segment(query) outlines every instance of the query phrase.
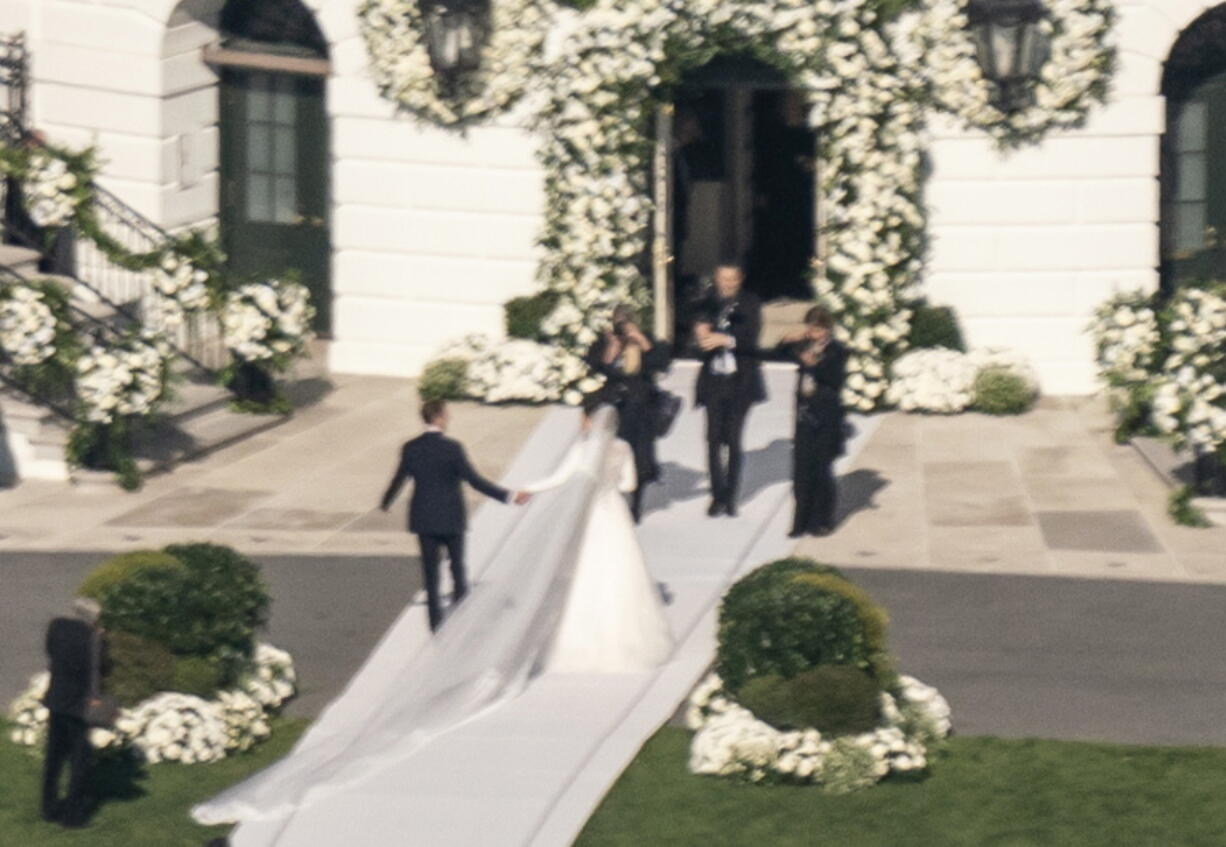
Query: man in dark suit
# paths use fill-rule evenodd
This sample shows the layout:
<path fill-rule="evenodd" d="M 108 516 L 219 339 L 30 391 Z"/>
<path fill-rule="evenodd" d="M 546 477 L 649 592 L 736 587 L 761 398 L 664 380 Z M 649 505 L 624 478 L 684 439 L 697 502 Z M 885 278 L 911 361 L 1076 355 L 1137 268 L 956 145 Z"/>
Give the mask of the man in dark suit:
<path fill-rule="evenodd" d="M 531 496 L 524 492 L 512 493 L 483 478 L 471 465 L 462 446 L 445 435 L 449 417 L 446 405 L 442 400 L 429 400 L 422 405 L 421 414 L 427 426 L 426 431 L 403 446 L 399 465 L 382 499 L 381 509 L 387 511 L 405 482 L 412 478 L 414 487 L 408 510 L 408 531 L 417 535 L 419 540 L 431 631 L 437 631 L 443 618 L 439 586 L 440 551 L 446 547 L 454 586 L 453 607 L 461 601 L 468 590 L 464 558 L 464 536 L 466 529 L 466 513 L 461 485 L 464 481 L 487 496 L 502 502 L 525 503 Z"/>
<path fill-rule="evenodd" d="M 78 598 L 74 603 L 74 617 L 57 617 L 51 621 L 46 634 L 46 650 L 49 660 L 50 680 L 44 702 L 50 714 L 42 791 L 42 816 L 49 821 L 57 821 L 68 827 L 79 827 L 85 825 L 89 812 L 88 785 L 92 753 L 86 720 L 86 704 L 93 693 L 94 681 L 104 672 L 105 648 L 102 630 L 96 626 L 101 611 L 97 603 L 87 598 Z M 65 764 L 70 767 L 68 794 L 61 801 L 58 783 Z"/>
<path fill-rule="evenodd" d="M 741 475 L 743 428 L 750 406 L 767 399 L 758 348 L 761 325 L 761 305 L 755 296 L 742 290 L 743 273 L 739 266 L 728 264 L 715 268 L 713 294 L 700 308 L 695 326 L 695 340 L 701 352 L 702 362 L 696 385 L 696 405 L 706 407 L 707 422 L 708 461 L 712 499 L 708 512 L 712 517 L 724 513 L 734 517 L 737 513 L 736 497 Z"/>

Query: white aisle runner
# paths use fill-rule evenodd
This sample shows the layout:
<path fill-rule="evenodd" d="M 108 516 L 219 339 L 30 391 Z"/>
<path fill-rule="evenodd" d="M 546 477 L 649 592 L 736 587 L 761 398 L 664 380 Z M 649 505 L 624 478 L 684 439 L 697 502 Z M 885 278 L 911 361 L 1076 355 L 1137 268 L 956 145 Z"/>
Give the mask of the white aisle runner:
<path fill-rule="evenodd" d="M 786 537 L 791 517 L 790 475 L 793 369 L 769 365 L 766 372 L 770 400 L 751 410 L 746 430 L 744 476 L 738 518 L 708 518 L 703 415 L 690 406 L 696 366 L 684 363 L 676 365 L 664 384 L 685 398 L 686 407 L 660 449 L 664 483 L 650 487 L 640 535 L 649 567 L 671 600 L 667 613 L 679 647 L 669 663 L 654 673 L 541 675 L 519 697 L 430 741 L 407 759 L 373 773 L 364 783 L 315 799 L 288 820 L 241 824 L 230 838 L 233 847 L 559 847 L 572 843 L 599 801 L 646 740 L 671 714 L 713 659 L 717 602 L 727 586 L 746 570 L 788 553 L 795 543 Z M 392 627 L 342 695 L 324 712 L 348 712 L 394 668 L 402 666 L 428 639 L 423 607 L 411 606 Z M 560 458 L 577 429 L 578 411 L 558 408 L 547 415 L 512 464 L 504 482 L 511 488 L 546 474 Z M 470 556 L 477 580 L 499 578 L 479 571 L 517 516 L 514 509 L 492 504 L 480 508 L 470 528 Z M 876 419 L 854 419 L 857 431 L 837 469 L 849 463 L 875 428 Z"/>

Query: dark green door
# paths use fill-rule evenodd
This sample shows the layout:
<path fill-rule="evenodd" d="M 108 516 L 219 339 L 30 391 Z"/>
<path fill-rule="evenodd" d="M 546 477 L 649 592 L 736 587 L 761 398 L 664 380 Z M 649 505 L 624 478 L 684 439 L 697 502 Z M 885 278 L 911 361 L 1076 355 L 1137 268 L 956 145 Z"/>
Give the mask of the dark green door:
<path fill-rule="evenodd" d="M 1164 217 L 1163 260 L 1165 284 L 1176 286 L 1185 281 L 1226 279 L 1226 75 L 1219 75 L 1195 87 L 1185 101 L 1172 105 L 1165 154 Z"/>
<path fill-rule="evenodd" d="M 328 219 L 328 136 L 323 77 L 228 68 L 224 71 L 221 89 L 221 221 L 223 244 L 233 271 L 240 275 L 294 275 L 309 288 L 317 311 L 315 330 L 326 337 L 331 331 L 330 238 Z"/>

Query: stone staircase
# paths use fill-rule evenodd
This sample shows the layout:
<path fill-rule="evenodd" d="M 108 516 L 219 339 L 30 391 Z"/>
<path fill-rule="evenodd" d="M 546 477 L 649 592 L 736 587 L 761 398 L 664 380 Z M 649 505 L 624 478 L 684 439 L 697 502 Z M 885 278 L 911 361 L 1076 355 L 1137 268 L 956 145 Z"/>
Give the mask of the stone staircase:
<path fill-rule="evenodd" d="M 225 447 L 286 421 L 285 416 L 238 413 L 230 409 L 230 394 L 201 369 L 184 364 L 172 386 L 173 398 L 163 406 L 161 419 L 140 437 L 135 447 L 138 466 L 146 474 L 168 470 L 176 465 Z M 10 485 L 22 479 L 62 480 L 79 484 L 113 486 L 112 473 L 69 468 L 65 459 L 65 447 L 72 422 L 54 411 L 0 385 L 0 484 Z M 34 250 L 0 243 L 0 265 L 26 278 L 59 279 L 73 292 L 72 305 L 96 321 L 109 324 L 126 318 L 72 278 L 38 273 L 39 253 Z"/>

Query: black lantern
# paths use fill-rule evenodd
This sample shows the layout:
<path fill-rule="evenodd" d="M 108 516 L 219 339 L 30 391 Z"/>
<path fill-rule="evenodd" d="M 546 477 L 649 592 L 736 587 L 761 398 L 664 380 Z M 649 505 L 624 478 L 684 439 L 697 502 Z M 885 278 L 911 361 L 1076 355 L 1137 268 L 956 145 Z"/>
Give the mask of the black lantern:
<path fill-rule="evenodd" d="M 480 63 L 480 52 L 486 38 L 489 21 L 489 0 L 418 0 L 423 22 L 427 47 L 432 67 L 447 88 L 454 89 L 461 76 L 476 69 Z"/>
<path fill-rule="evenodd" d="M 1048 55 L 1048 39 L 1039 26 L 1047 14 L 1042 0 L 970 0 L 967 7 L 969 22 L 976 44 L 978 61 L 986 78 L 996 86 L 999 95 L 997 104 L 1004 112 L 1014 111 L 1027 105 L 1031 87 Z"/>

